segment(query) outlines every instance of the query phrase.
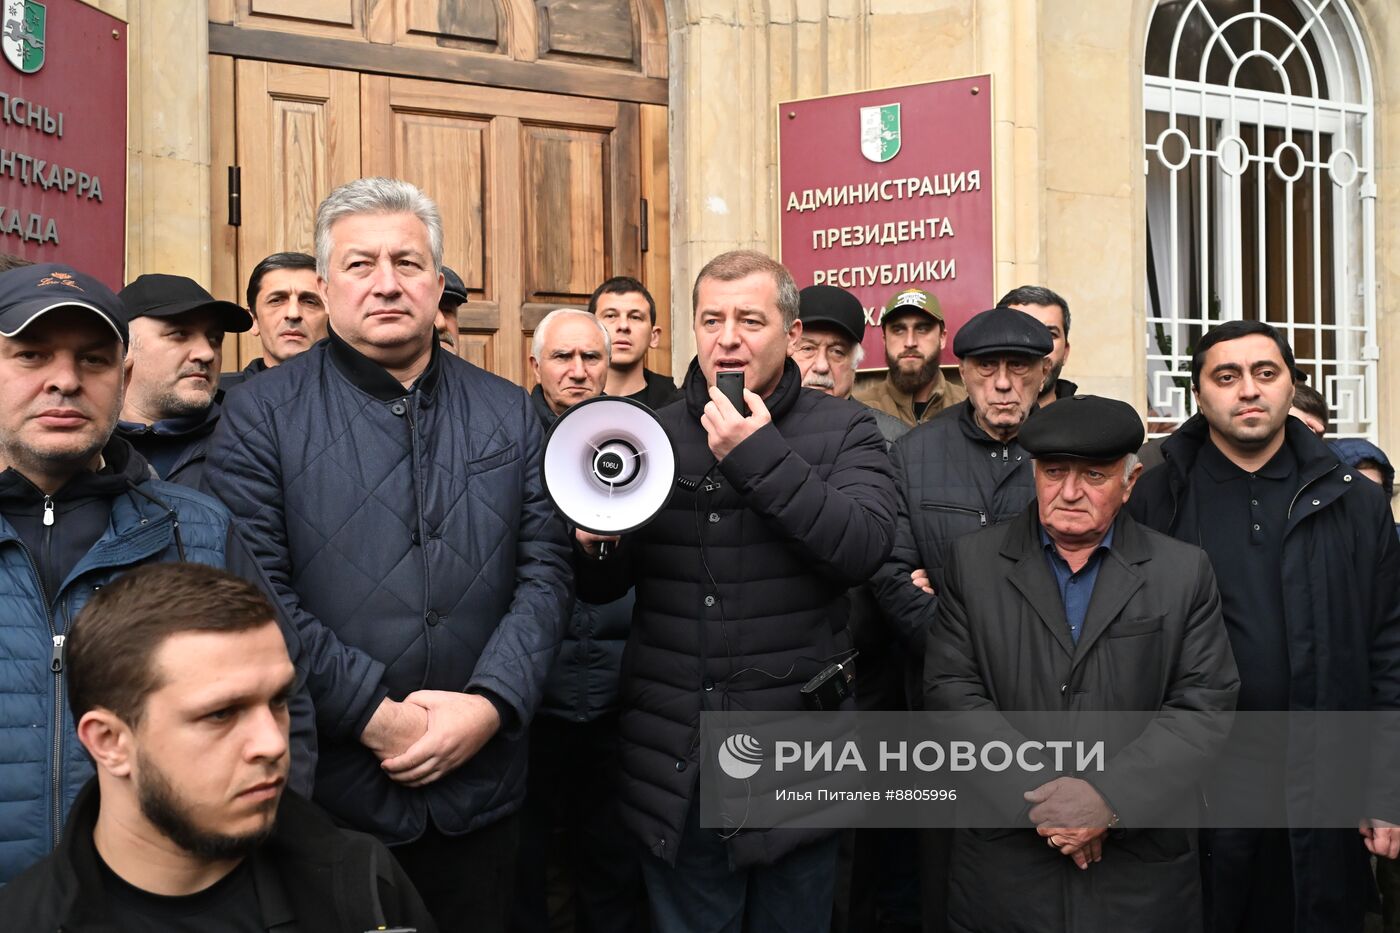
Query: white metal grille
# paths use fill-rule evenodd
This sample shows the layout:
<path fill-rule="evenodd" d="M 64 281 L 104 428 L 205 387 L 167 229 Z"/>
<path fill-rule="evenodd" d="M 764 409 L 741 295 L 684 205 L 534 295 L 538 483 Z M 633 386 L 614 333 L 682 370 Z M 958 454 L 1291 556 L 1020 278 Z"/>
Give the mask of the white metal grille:
<path fill-rule="evenodd" d="M 1167 433 L 1196 410 L 1189 386 L 1191 352 L 1202 333 L 1216 322 L 1235 319 L 1264 320 L 1280 328 L 1292 343 L 1299 367 L 1328 401 L 1336 435 L 1375 438 L 1377 345 L 1375 308 L 1374 149 L 1370 70 L 1355 19 L 1343 0 L 1158 0 L 1149 29 L 1144 80 L 1145 171 L 1147 176 L 1147 387 L 1152 434 Z"/>

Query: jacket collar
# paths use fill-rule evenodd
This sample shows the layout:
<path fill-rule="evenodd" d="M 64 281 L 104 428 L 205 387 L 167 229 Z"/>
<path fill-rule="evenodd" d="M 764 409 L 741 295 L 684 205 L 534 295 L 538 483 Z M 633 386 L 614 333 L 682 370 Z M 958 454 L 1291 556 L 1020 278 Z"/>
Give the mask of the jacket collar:
<path fill-rule="evenodd" d="M 543 426 L 547 429 L 559 418 L 550 408 L 544 396 L 542 386 L 537 384 L 531 391 L 530 397 Z"/>
<path fill-rule="evenodd" d="M 908 418 L 914 419 L 914 398 L 912 393 L 906 393 L 897 387 L 891 375 L 887 374 L 885 381 L 885 387 L 886 391 L 898 410 L 906 414 Z M 941 368 L 935 370 L 934 387 L 928 401 L 928 409 L 938 410 L 942 407 L 936 404 L 944 396 L 949 383 Z M 926 408 L 925 417 L 917 420 L 925 421 L 931 416 Z"/>
<path fill-rule="evenodd" d="M 1121 509 L 1112 528 L 1112 545 L 1103 556 L 1083 629 L 1077 644 L 1071 639 L 1060 593 L 1043 554 L 1037 507 L 1035 501 L 1010 523 L 1000 551 L 1001 555 L 1016 564 L 1006 576 L 1045 625 L 1064 653 L 1076 667 L 1144 582 L 1136 566 L 1152 558 L 1149 542 L 1141 527 Z"/>
<path fill-rule="evenodd" d="M 264 927 L 272 930 L 295 920 L 295 912 L 276 866 L 288 858 L 329 867 L 339 862 L 343 855 L 328 834 L 335 831 L 328 818 L 290 791 L 284 792 L 271 837 L 250 857 Z M 71 810 L 59 843 L 51 855 L 59 903 L 60 930 L 114 931 L 107 908 L 93 836 L 100 800 L 98 781 L 94 776 L 81 789 Z"/>
<path fill-rule="evenodd" d="M 127 437 L 145 435 L 164 437 L 198 437 L 211 433 L 216 425 L 221 413 L 221 403 L 223 399 L 223 390 L 219 390 L 216 394 L 214 401 L 205 409 L 197 414 L 161 420 L 149 425 L 133 421 L 118 421 L 117 430 Z"/>
<path fill-rule="evenodd" d="M 266 371 L 269 367 L 262 357 L 252 359 L 242 371 L 245 376 L 250 377 Z"/>
<path fill-rule="evenodd" d="M 775 422 L 790 411 L 795 404 L 802 390 L 800 369 L 791 358 L 786 358 L 781 376 L 777 385 L 764 402 Z M 710 399 L 708 385 L 696 357 L 692 359 L 682 384 L 682 390 L 689 414 L 698 421 Z"/>
<path fill-rule="evenodd" d="M 440 381 L 442 350 L 436 339 L 432 342 L 430 359 L 427 367 L 411 388 L 407 389 L 384 368 L 356 350 L 332 330 L 328 331 L 328 353 L 334 366 L 351 384 L 382 402 L 388 402 L 419 391 L 425 398 L 432 399 Z"/>
<path fill-rule="evenodd" d="M 972 400 L 969 398 L 960 403 L 957 408 L 957 418 L 963 434 L 969 439 L 985 446 L 989 446 L 1015 448 L 1019 440 L 1015 437 L 1005 442 L 990 436 L 975 420 Z M 1039 408 L 1033 408 L 1031 413 L 1032 417 Z"/>
<path fill-rule="evenodd" d="M 1336 471 L 1341 462 L 1330 446 L 1315 436 L 1309 428 L 1298 419 L 1290 417 L 1285 420 L 1285 443 L 1296 458 L 1300 489 L 1335 472 L 1345 472 L 1349 477 L 1350 471 Z M 1202 449 L 1209 439 L 1209 427 L 1203 415 L 1197 412 L 1162 443 L 1162 455 L 1168 467 L 1174 498 L 1184 488 Z"/>
<path fill-rule="evenodd" d="M 102 467 L 96 471 L 86 470 L 77 474 L 52 496 L 56 501 L 88 497 L 114 497 L 151 478 L 150 466 L 123 437 L 113 435 L 102 450 Z M 30 480 L 17 470 L 10 468 L 0 472 L 0 505 L 7 503 L 20 505 L 41 502 L 46 496 Z"/>

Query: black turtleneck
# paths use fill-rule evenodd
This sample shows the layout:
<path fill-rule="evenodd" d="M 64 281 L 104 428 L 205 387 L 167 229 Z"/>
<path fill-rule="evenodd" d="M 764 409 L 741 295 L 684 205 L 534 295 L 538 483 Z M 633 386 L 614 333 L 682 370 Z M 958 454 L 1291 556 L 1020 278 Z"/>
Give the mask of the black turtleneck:
<path fill-rule="evenodd" d="M 0 512 L 15 530 L 32 558 L 46 597 L 51 605 L 63 583 L 76 565 L 108 528 L 113 499 L 142 478 L 149 468 L 124 440 L 114 437 L 103 450 L 104 465 L 98 471 L 82 470 L 51 496 L 47 496 L 24 475 L 11 467 L 0 473 Z"/>

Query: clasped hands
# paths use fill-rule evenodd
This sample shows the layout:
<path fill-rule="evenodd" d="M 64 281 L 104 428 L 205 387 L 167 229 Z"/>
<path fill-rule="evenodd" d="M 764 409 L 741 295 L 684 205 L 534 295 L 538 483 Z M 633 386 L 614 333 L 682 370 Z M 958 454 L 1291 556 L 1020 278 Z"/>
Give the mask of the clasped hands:
<path fill-rule="evenodd" d="M 500 716 L 491 702 L 480 695 L 447 691 L 423 690 L 409 694 L 402 702 L 384 699 L 362 732 L 360 741 L 380 759 L 383 770 L 395 781 L 409 787 L 422 787 L 437 781 L 473 757 L 500 728 Z"/>
<path fill-rule="evenodd" d="M 1023 798 L 1033 805 L 1028 814 L 1039 835 L 1047 840 L 1047 844 L 1069 857 L 1082 870 L 1101 860 L 1103 841 L 1113 817 L 1113 811 L 1090 783 L 1078 778 L 1058 778 L 1025 793 Z"/>

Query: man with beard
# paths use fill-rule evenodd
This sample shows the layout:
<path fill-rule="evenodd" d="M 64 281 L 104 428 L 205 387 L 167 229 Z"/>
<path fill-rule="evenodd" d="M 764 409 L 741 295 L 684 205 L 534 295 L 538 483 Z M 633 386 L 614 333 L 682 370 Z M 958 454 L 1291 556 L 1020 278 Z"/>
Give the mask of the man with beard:
<path fill-rule="evenodd" d="M 286 787 L 290 759 L 288 706 L 296 675 L 271 605 L 253 586 L 223 571 L 196 564 L 176 563 L 139 568 L 95 594 L 74 623 L 68 653 L 71 706 L 79 740 L 98 768 L 77 798 L 59 848 L 0 892 L 0 908 L 10 928 L 27 930 L 254 931 L 293 929 L 303 932 L 381 929 L 402 923 L 421 932 L 435 929 L 416 893 L 388 851 L 372 838 L 339 829 L 321 812 Z"/>
<path fill-rule="evenodd" d="M 226 390 L 285 362 L 326 337 L 328 326 L 328 314 L 317 283 L 314 257 L 301 252 L 279 252 L 266 257 L 255 266 L 250 276 L 246 294 L 248 305 L 255 322 L 252 333 L 259 338 L 264 355 L 254 359 L 241 371 L 222 374 L 221 384 Z"/>
<path fill-rule="evenodd" d="M 221 415 L 220 370 L 224 334 L 247 331 L 252 325 L 251 317 L 234 303 L 217 300 L 194 281 L 182 276 L 151 274 L 140 276 L 119 293 L 129 321 L 131 340 L 125 362 L 127 385 L 118 432 L 148 461 L 162 479 L 197 488 L 202 478 L 209 439 Z"/>
<path fill-rule="evenodd" d="M 888 371 L 887 379 L 863 386 L 855 397 L 870 407 L 894 416 L 912 428 L 926 422 L 942 411 L 966 399 L 967 394 L 963 387 L 948 381 L 938 366 L 946 341 L 945 323 L 939 302 L 935 296 L 919 288 L 909 288 L 895 295 L 887 304 L 881 319 Z"/>
<path fill-rule="evenodd" d="M 1066 300 L 1048 288 L 1037 286 L 1021 286 L 1009 292 L 998 301 L 998 306 L 1020 310 L 1033 316 L 1049 329 L 1054 340 L 1054 348 L 1050 354 L 1051 370 L 1040 392 L 1039 406 L 1043 408 L 1058 399 L 1075 395 L 1079 389 L 1075 383 L 1060 377 L 1068 358 L 1070 350 L 1069 340 L 1070 314 Z"/>

